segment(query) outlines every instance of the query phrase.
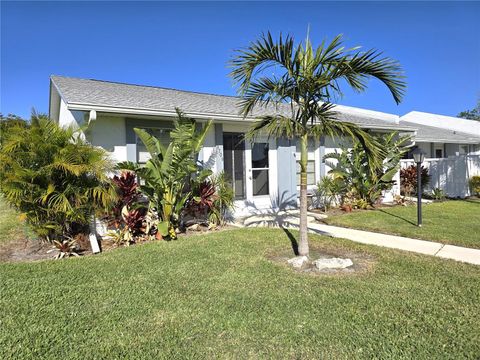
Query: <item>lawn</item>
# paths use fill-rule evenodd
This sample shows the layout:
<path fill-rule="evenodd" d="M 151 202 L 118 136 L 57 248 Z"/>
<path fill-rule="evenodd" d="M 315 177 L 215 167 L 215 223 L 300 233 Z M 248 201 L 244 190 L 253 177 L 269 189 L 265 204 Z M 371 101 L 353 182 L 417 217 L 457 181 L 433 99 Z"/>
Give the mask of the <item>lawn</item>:
<path fill-rule="evenodd" d="M 480 301 L 480 267 L 419 255 L 358 244 L 344 240 L 311 235 L 312 247 L 319 249 L 338 249 L 358 252 L 373 258 L 375 263 L 370 271 L 361 274 L 333 276 L 296 273 L 284 265 L 268 260 L 268 255 L 290 249 L 289 237 L 280 229 L 257 229 L 230 230 L 185 238 L 172 242 L 156 242 L 124 248 L 93 256 L 56 261 L 0 264 L 0 358 L 56 358 L 60 359 L 117 358 L 331 358 L 339 359 L 370 358 L 477 358 L 480 351 L 480 322 L 478 308 Z"/>
<path fill-rule="evenodd" d="M 30 231 L 26 228 L 24 221 L 21 219 L 19 214 L 12 210 L 0 195 L 0 244 L 4 244 L 7 242 L 14 240 L 23 239 L 30 236 L 33 236 Z"/>
<path fill-rule="evenodd" d="M 361 211 L 329 217 L 324 221 L 328 224 L 360 229 L 440 242 L 442 243 L 475 248 L 480 248 L 480 200 L 451 200 L 439 203 L 423 204 L 423 226 L 420 228 L 416 226 L 417 216 L 417 206 L 398 206 L 390 208 L 383 208 L 376 210 Z"/>

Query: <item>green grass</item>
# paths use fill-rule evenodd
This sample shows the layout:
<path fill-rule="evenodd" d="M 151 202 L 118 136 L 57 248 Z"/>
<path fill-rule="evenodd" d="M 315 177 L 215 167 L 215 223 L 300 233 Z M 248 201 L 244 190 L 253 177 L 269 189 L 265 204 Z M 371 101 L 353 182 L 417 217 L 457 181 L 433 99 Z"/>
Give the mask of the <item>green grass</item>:
<path fill-rule="evenodd" d="M 20 215 L 10 208 L 3 198 L 0 197 L 0 244 L 5 244 L 5 243 L 13 240 L 25 238 L 26 234 L 26 229 L 24 221 L 20 219 Z"/>
<path fill-rule="evenodd" d="M 480 300 L 480 267 L 430 257 L 363 245 L 339 239 L 311 236 L 311 246 L 362 252 L 374 257 L 377 261 L 370 272 L 351 276 L 315 276 L 297 273 L 265 257 L 273 251 L 285 251 L 291 247 L 284 231 L 269 229 L 237 229 L 185 238 L 172 242 L 157 242 L 125 248 L 94 256 L 57 261 L 0 264 L 0 358 L 45 358 L 72 359 L 107 358 L 320 358 L 350 359 L 355 358 L 412 358 L 421 359 L 444 358 L 477 358 L 480 353 L 480 326 L 478 307 Z"/>
<path fill-rule="evenodd" d="M 417 208 L 413 205 L 405 207 L 400 206 L 375 210 L 361 211 L 329 217 L 325 221 L 329 224 L 372 231 L 440 242 L 442 243 L 475 248 L 480 248 L 480 201 L 470 200 L 452 200 L 439 203 L 422 204 L 423 226 L 420 228 L 416 226 L 417 220 Z"/>

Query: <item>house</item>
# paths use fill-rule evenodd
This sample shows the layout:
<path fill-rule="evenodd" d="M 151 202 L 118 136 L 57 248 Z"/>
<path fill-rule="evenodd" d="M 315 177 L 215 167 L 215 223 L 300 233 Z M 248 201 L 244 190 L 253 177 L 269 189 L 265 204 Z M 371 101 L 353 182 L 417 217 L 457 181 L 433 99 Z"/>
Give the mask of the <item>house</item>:
<path fill-rule="evenodd" d="M 214 124 L 199 155 L 199 160 L 215 172 L 224 171 L 231 177 L 236 199 L 236 212 L 241 214 L 278 208 L 285 204 L 296 203 L 298 190 L 298 150 L 294 140 L 260 137 L 253 143 L 245 141 L 242 136 L 248 129 L 256 116 L 275 113 L 288 114 L 289 107 L 284 104 L 256 109 L 252 116 L 244 118 L 239 115 L 239 97 L 218 95 L 147 86 L 56 76 L 52 76 L 50 83 L 50 99 L 49 110 L 50 118 L 63 126 L 91 124 L 83 134 L 88 141 L 107 150 L 115 161 L 131 161 L 144 164 L 149 156 L 133 129 L 144 128 L 162 140 L 168 143 L 176 106 L 186 114 L 201 123 L 213 118 Z M 378 133 L 396 130 L 414 135 L 416 129 L 408 125 L 401 124 L 399 116 L 374 111 L 343 106 L 338 106 L 339 121 L 352 122 L 369 131 Z M 328 171 L 323 160 L 323 155 L 340 147 L 338 139 L 327 138 L 309 143 L 308 183 L 311 190 Z M 386 197 L 390 198 L 399 192 L 398 184 Z"/>
<path fill-rule="evenodd" d="M 435 114 L 413 111 L 400 117 L 400 124 L 416 128 L 417 132 L 415 138 L 416 146 L 420 147 L 426 154 L 426 158 L 445 158 L 458 155 L 480 155 L 480 121 L 469 120 Z M 406 157 L 411 158 L 411 156 Z"/>

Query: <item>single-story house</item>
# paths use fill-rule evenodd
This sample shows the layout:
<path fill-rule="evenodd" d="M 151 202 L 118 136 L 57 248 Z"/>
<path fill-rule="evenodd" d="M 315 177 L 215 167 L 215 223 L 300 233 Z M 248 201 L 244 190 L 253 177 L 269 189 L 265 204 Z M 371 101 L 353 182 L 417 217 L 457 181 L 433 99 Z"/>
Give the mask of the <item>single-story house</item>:
<path fill-rule="evenodd" d="M 136 136 L 133 128 L 144 128 L 167 143 L 173 120 L 176 116 L 175 108 L 180 108 L 186 115 L 195 119 L 200 123 L 213 119 L 214 123 L 199 155 L 199 160 L 215 172 L 224 171 L 231 177 L 236 199 L 236 214 L 242 214 L 279 208 L 283 205 L 297 202 L 299 171 L 298 163 L 299 153 L 295 140 L 257 138 L 254 144 L 243 140 L 243 135 L 259 115 L 278 113 L 288 114 L 289 107 L 281 103 L 276 107 L 259 108 L 250 116 L 245 118 L 239 115 L 239 97 L 203 93 L 88 79 L 52 76 L 50 82 L 49 117 L 63 126 L 91 123 L 84 135 L 89 142 L 108 151 L 116 162 L 131 161 L 144 164 L 148 159 L 148 155 L 142 143 Z M 339 121 L 348 121 L 375 133 L 397 131 L 414 136 L 419 126 L 400 121 L 400 116 L 380 112 L 338 105 Z M 323 160 L 324 154 L 340 149 L 339 139 L 327 138 L 310 142 L 309 147 L 308 182 L 310 190 L 328 171 Z M 399 192 L 398 184 L 386 195 L 387 200 Z"/>
<path fill-rule="evenodd" d="M 480 121 L 469 120 L 435 114 L 413 111 L 400 117 L 400 124 L 416 128 L 415 144 L 425 152 L 427 158 L 445 158 L 458 155 L 480 155 Z M 406 158 L 412 158 L 408 154 Z"/>

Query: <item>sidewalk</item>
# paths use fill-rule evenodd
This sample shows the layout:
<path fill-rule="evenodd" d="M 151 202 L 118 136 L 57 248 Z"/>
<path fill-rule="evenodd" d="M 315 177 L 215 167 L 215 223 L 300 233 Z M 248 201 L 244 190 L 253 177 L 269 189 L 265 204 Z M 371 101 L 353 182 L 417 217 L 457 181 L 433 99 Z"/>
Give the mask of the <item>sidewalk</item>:
<path fill-rule="evenodd" d="M 310 232 L 323 235 L 351 240 L 360 243 L 379 246 L 424 254 L 463 262 L 478 265 L 480 265 L 480 249 L 475 249 L 444 244 L 428 241 L 404 237 L 371 232 L 340 227 L 322 224 L 314 222 L 314 214 L 309 213 L 309 219 L 308 228 Z M 281 227 L 298 229 L 299 222 L 298 213 L 278 212 L 280 213 L 260 214 L 246 218 L 236 224 L 239 226 L 244 226 L 248 227 L 255 226 Z"/>

